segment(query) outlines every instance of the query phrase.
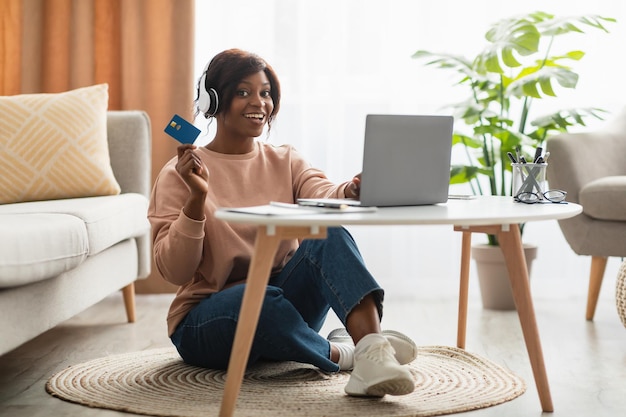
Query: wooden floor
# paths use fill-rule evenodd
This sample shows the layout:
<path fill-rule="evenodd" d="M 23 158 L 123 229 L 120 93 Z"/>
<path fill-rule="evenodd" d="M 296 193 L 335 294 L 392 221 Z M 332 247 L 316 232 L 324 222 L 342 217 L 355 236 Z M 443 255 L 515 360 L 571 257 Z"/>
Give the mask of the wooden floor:
<path fill-rule="evenodd" d="M 134 324 L 126 324 L 120 294 L 115 294 L 68 321 L 0 358 L 0 415 L 13 417 L 86 416 L 126 416 L 130 414 L 88 408 L 53 398 L 44 391 L 45 382 L 52 374 L 70 365 L 111 354 L 169 346 L 169 341 L 166 337 L 165 318 L 171 295 L 144 295 L 137 298 L 138 321 Z M 626 412 L 626 329 L 622 326 L 610 295 L 601 299 L 595 322 L 584 321 L 584 290 L 578 295 L 559 300 L 541 295 L 535 297 L 535 304 L 555 409 L 553 417 L 595 416 L 623 416 Z M 470 297 L 467 350 L 482 355 L 510 369 L 526 380 L 528 387 L 527 392 L 515 400 L 490 408 L 461 414 L 468 417 L 497 416 L 537 416 L 542 415 L 516 313 L 482 310 L 479 297 Z M 435 291 L 431 298 L 401 292 L 388 294 L 385 306 L 384 327 L 404 331 L 420 345 L 454 345 L 456 334 L 456 297 Z M 337 319 L 332 314 L 323 330 L 324 334 L 338 325 Z"/>

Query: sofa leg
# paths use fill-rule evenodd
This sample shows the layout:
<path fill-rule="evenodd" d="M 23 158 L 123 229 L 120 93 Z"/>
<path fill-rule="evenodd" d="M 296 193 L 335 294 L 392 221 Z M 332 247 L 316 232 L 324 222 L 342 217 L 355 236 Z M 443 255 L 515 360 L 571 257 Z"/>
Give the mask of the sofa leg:
<path fill-rule="evenodd" d="M 608 258 L 599 256 L 592 256 L 587 304 L 586 317 L 587 321 L 592 321 L 594 317 L 603 278 Z"/>
<path fill-rule="evenodd" d="M 122 288 L 124 302 L 128 323 L 135 323 L 135 288 L 134 283 L 132 283 Z"/>

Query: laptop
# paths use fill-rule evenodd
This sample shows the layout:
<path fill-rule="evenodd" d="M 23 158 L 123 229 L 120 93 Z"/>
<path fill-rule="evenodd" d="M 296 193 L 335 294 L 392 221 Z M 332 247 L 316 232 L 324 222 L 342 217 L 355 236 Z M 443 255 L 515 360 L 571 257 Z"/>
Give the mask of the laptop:
<path fill-rule="evenodd" d="M 453 125 L 453 117 L 440 115 L 367 115 L 366 120 L 360 201 L 337 199 L 299 199 L 298 204 L 322 206 L 326 202 L 330 204 L 354 204 L 364 206 L 395 206 L 428 205 L 447 202 L 450 177 L 451 154 Z"/>

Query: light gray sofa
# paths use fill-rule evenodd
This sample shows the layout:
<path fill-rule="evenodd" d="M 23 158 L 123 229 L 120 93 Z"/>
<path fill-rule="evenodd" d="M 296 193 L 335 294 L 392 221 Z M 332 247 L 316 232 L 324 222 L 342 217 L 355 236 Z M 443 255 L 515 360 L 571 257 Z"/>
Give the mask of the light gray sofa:
<path fill-rule="evenodd" d="M 128 321 L 134 322 L 134 281 L 149 276 L 151 265 L 150 225 L 147 219 L 147 209 L 151 183 L 151 138 L 150 121 L 146 113 L 139 111 L 108 111 L 107 116 L 107 131 L 111 164 L 121 191 L 120 195 L 18 203 L 0 205 L 0 354 L 4 354 L 98 302 L 113 292 L 122 289 Z"/>

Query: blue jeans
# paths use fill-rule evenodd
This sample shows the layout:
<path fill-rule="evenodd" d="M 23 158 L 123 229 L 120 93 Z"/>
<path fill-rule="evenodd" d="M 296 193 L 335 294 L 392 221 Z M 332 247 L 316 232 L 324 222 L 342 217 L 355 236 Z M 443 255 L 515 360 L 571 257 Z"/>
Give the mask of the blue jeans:
<path fill-rule="evenodd" d="M 382 318 L 382 302 L 384 293 L 367 269 L 352 237 L 345 228 L 328 228 L 327 239 L 315 240 L 305 240 L 281 272 L 271 277 L 267 287 L 248 363 L 249 366 L 259 360 L 293 361 L 311 364 L 327 372 L 336 372 L 340 368 L 330 360 L 330 344 L 319 332 L 331 307 L 345 326 L 347 314 L 370 292 L 375 298 L 380 318 Z M 240 284 L 211 295 L 194 307 L 179 325 L 171 338 L 183 360 L 188 364 L 213 369 L 227 369 L 245 285 Z"/>

